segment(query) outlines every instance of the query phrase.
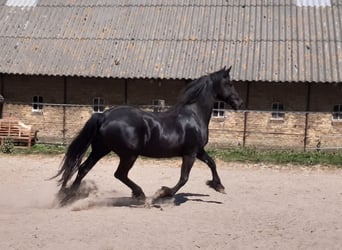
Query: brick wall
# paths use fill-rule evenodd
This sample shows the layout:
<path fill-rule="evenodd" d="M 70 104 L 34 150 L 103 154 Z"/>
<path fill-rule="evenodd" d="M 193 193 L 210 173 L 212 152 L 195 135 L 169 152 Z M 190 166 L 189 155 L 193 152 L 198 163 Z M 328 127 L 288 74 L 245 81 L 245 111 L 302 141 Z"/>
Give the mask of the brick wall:
<path fill-rule="evenodd" d="M 187 82 L 181 81 L 173 80 L 175 81 L 165 80 L 153 80 L 135 79 L 131 79 L 133 80 L 128 80 L 127 85 L 128 85 L 127 90 L 127 104 L 134 105 L 148 105 L 152 104 L 152 100 L 159 99 L 165 100 L 165 105 L 168 106 L 175 104 L 177 102 L 180 92 Z"/>
<path fill-rule="evenodd" d="M 63 77 L 55 77 L 33 76 L 10 75 L 4 77 L 3 82 L 3 94 L 7 103 L 31 103 L 33 95 L 39 95 L 44 97 L 44 102 L 53 103 L 61 103 L 63 100 L 63 92 L 64 94 L 63 85 Z"/>
<path fill-rule="evenodd" d="M 304 145 L 305 114 L 289 113 L 285 114 L 284 120 L 275 120 L 271 118 L 271 112 L 239 112 L 227 112 L 228 114 L 226 119 L 212 119 L 210 124 L 211 142 L 212 144 L 226 147 L 235 146 L 240 146 L 244 145 L 249 147 L 268 148 L 275 148 L 279 149 L 284 148 L 303 149 Z M 247 122 L 243 122 L 245 118 Z"/>
<path fill-rule="evenodd" d="M 342 147 L 342 121 L 333 121 L 331 113 L 310 113 L 308 117 L 308 122 L 309 126 L 308 133 L 308 147 L 313 148 L 320 142 L 320 147 L 325 148 L 338 147 Z"/>
<path fill-rule="evenodd" d="M 38 138 L 40 142 L 50 142 L 63 143 L 63 112 L 62 108 L 58 108 L 48 105 L 44 107 L 44 112 L 32 112 L 32 108 L 31 105 L 23 104 L 10 104 L 6 103 L 4 106 L 3 117 L 8 117 L 13 116 L 20 119 L 23 122 L 28 125 L 32 125 L 33 129 L 39 130 L 38 134 Z"/>
<path fill-rule="evenodd" d="M 71 77 L 73 78 L 67 78 L 66 100 L 68 104 L 79 104 L 92 105 L 94 97 L 100 97 L 104 99 L 105 105 L 109 106 L 116 105 L 121 105 L 125 103 L 125 80 L 121 79 L 103 78 L 97 78 Z"/>
<path fill-rule="evenodd" d="M 342 104 L 342 83 L 337 84 L 337 83 L 332 84 L 320 83 L 313 83 L 311 89 L 311 93 L 310 110 L 316 112 L 332 112 L 333 110 L 333 105 L 340 104 Z"/>
<path fill-rule="evenodd" d="M 243 131 L 244 117 L 244 113 L 239 111 L 237 112 L 229 111 L 225 111 L 225 118 L 212 118 L 209 125 L 209 145 L 217 147 L 234 147 L 243 145 Z"/>
<path fill-rule="evenodd" d="M 249 105 L 248 109 L 256 110 L 271 111 L 272 103 L 279 102 L 283 103 L 285 110 L 292 111 L 306 111 L 307 97 L 308 88 L 307 84 L 303 83 L 263 83 L 255 82 L 250 84 L 249 97 Z"/>

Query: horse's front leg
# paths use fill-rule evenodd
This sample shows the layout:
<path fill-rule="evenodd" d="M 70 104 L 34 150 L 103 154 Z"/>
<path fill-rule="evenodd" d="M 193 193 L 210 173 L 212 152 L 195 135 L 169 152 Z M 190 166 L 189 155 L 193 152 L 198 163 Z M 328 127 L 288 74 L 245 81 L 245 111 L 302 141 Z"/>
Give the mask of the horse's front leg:
<path fill-rule="evenodd" d="M 160 190 L 159 189 L 155 195 L 156 200 L 158 198 L 169 197 L 174 196 L 177 191 L 188 181 L 190 171 L 193 165 L 196 158 L 196 157 L 195 153 L 191 155 L 187 155 L 183 156 L 182 160 L 181 173 L 180 178 L 178 182 L 175 186 L 171 188 L 163 186 Z"/>
<path fill-rule="evenodd" d="M 210 157 L 204 149 L 203 149 L 198 152 L 197 157 L 199 159 L 208 165 L 211 170 L 213 179 L 209 181 L 207 181 L 207 185 L 219 192 L 224 193 L 225 193 L 225 189 L 223 185 L 222 185 L 216 169 L 216 164 L 214 160 Z"/>

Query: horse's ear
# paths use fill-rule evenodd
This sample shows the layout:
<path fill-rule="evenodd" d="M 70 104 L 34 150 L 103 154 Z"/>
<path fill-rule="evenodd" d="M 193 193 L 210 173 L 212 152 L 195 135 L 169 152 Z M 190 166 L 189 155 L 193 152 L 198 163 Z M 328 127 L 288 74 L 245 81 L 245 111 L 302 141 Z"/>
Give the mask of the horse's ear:
<path fill-rule="evenodd" d="M 232 66 L 231 66 L 227 69 L 227 73 L 230 73 Z"/>

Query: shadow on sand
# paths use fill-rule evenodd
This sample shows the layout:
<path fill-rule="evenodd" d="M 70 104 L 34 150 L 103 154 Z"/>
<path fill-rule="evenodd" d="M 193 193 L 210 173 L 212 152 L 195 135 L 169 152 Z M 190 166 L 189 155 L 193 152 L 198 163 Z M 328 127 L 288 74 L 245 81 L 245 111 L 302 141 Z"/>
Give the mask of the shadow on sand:
<path fill-rule="evenodd" d="M 81 187 L 75 193 L 68 189 L 61 190 L 56 196 L 56 200 L 55 205 L 59 207 L 67 206 L 71 206 L 74 211 L 90 209 L 96 207 L 124 207 L 147 208 L 160 208 L 172 206 L 179 206 L 184 204 L 188 202 L 196 202 L 216 204 L 224 204 L 219 201 L 208 200 L 209 195 L 205 194 L 187 193 L 179 193 L 172 197 L 160 198 L 148 197 L 144 200 L 140 200 L 136 198 L 132 197 L 114 197 L 104 198 L 104 196 L 108 196 L 108 194 L 99 194 L 98 189 L 95 183 L 87 181 L 81 184 Z"/>
<path fill-rule="evenodd" d="M 97 207 L 121 207 L 144 208 L 157 208 L 162 209 L 168 207 L 179 206 L 184 204 L 188 202 L 198 202 L 214 204 L 223 204 L 222 202 L 202 199 L 210 196 L 209 195 L 188 193 L 178 193 L 174 197 L 154 199 L 150 198 L 146 198 L 146 200 L 139 200 L 135 198 L 129 197 L 119 197 L 103 198 L 95 197 L 77 202 L 72 208 L 73 212 L 74 211 L 84 210 Z"/>
<path fill-rule="evenodd" d="M 177 194 L 173 197 L 175 206 L 178 206 L 189 201 L 198 202 L 208 203 L 219 204 L 223 204 L 223 203 L 219 201 L 206 200 L 200 199 L 204 197 L 209 197 L 209 195 L 200 194 L 188 193 L 180 193 L 178 194 Z"/>

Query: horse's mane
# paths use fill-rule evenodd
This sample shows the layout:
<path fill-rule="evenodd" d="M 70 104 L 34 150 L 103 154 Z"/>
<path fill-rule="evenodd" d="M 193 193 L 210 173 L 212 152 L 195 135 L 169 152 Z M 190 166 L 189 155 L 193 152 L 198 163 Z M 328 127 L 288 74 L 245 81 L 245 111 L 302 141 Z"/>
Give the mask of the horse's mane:
<path fill-rule="evenodd" d="M 183 105 L 188 105 L 194 103 L 198 98 L 206 93 L 211 89 L 208 88 L 212 88 L 213 83 L 218 81 L 227 75 L 227 73 L 224 68 L 216 72 L 201 77 L 195 80 L 194 80 L 188 84 L 186 86 L 183 90 L 181 96 L 180 96 L 178 105 L 185 106 Z"/>
<path fill-rule="evenodd" d="M 188 105 L 194 103 L 197 99 L 197 98 L 203 94 L 210 84 L 211 80 L 208 76 L 204 76 L 200 78 L 193 81 L 186 85 L 186 86 L 183 90 L 181 96 L 180 94 L 179 103 L 177 104 L 184 106 L 184 105 Z"/>

